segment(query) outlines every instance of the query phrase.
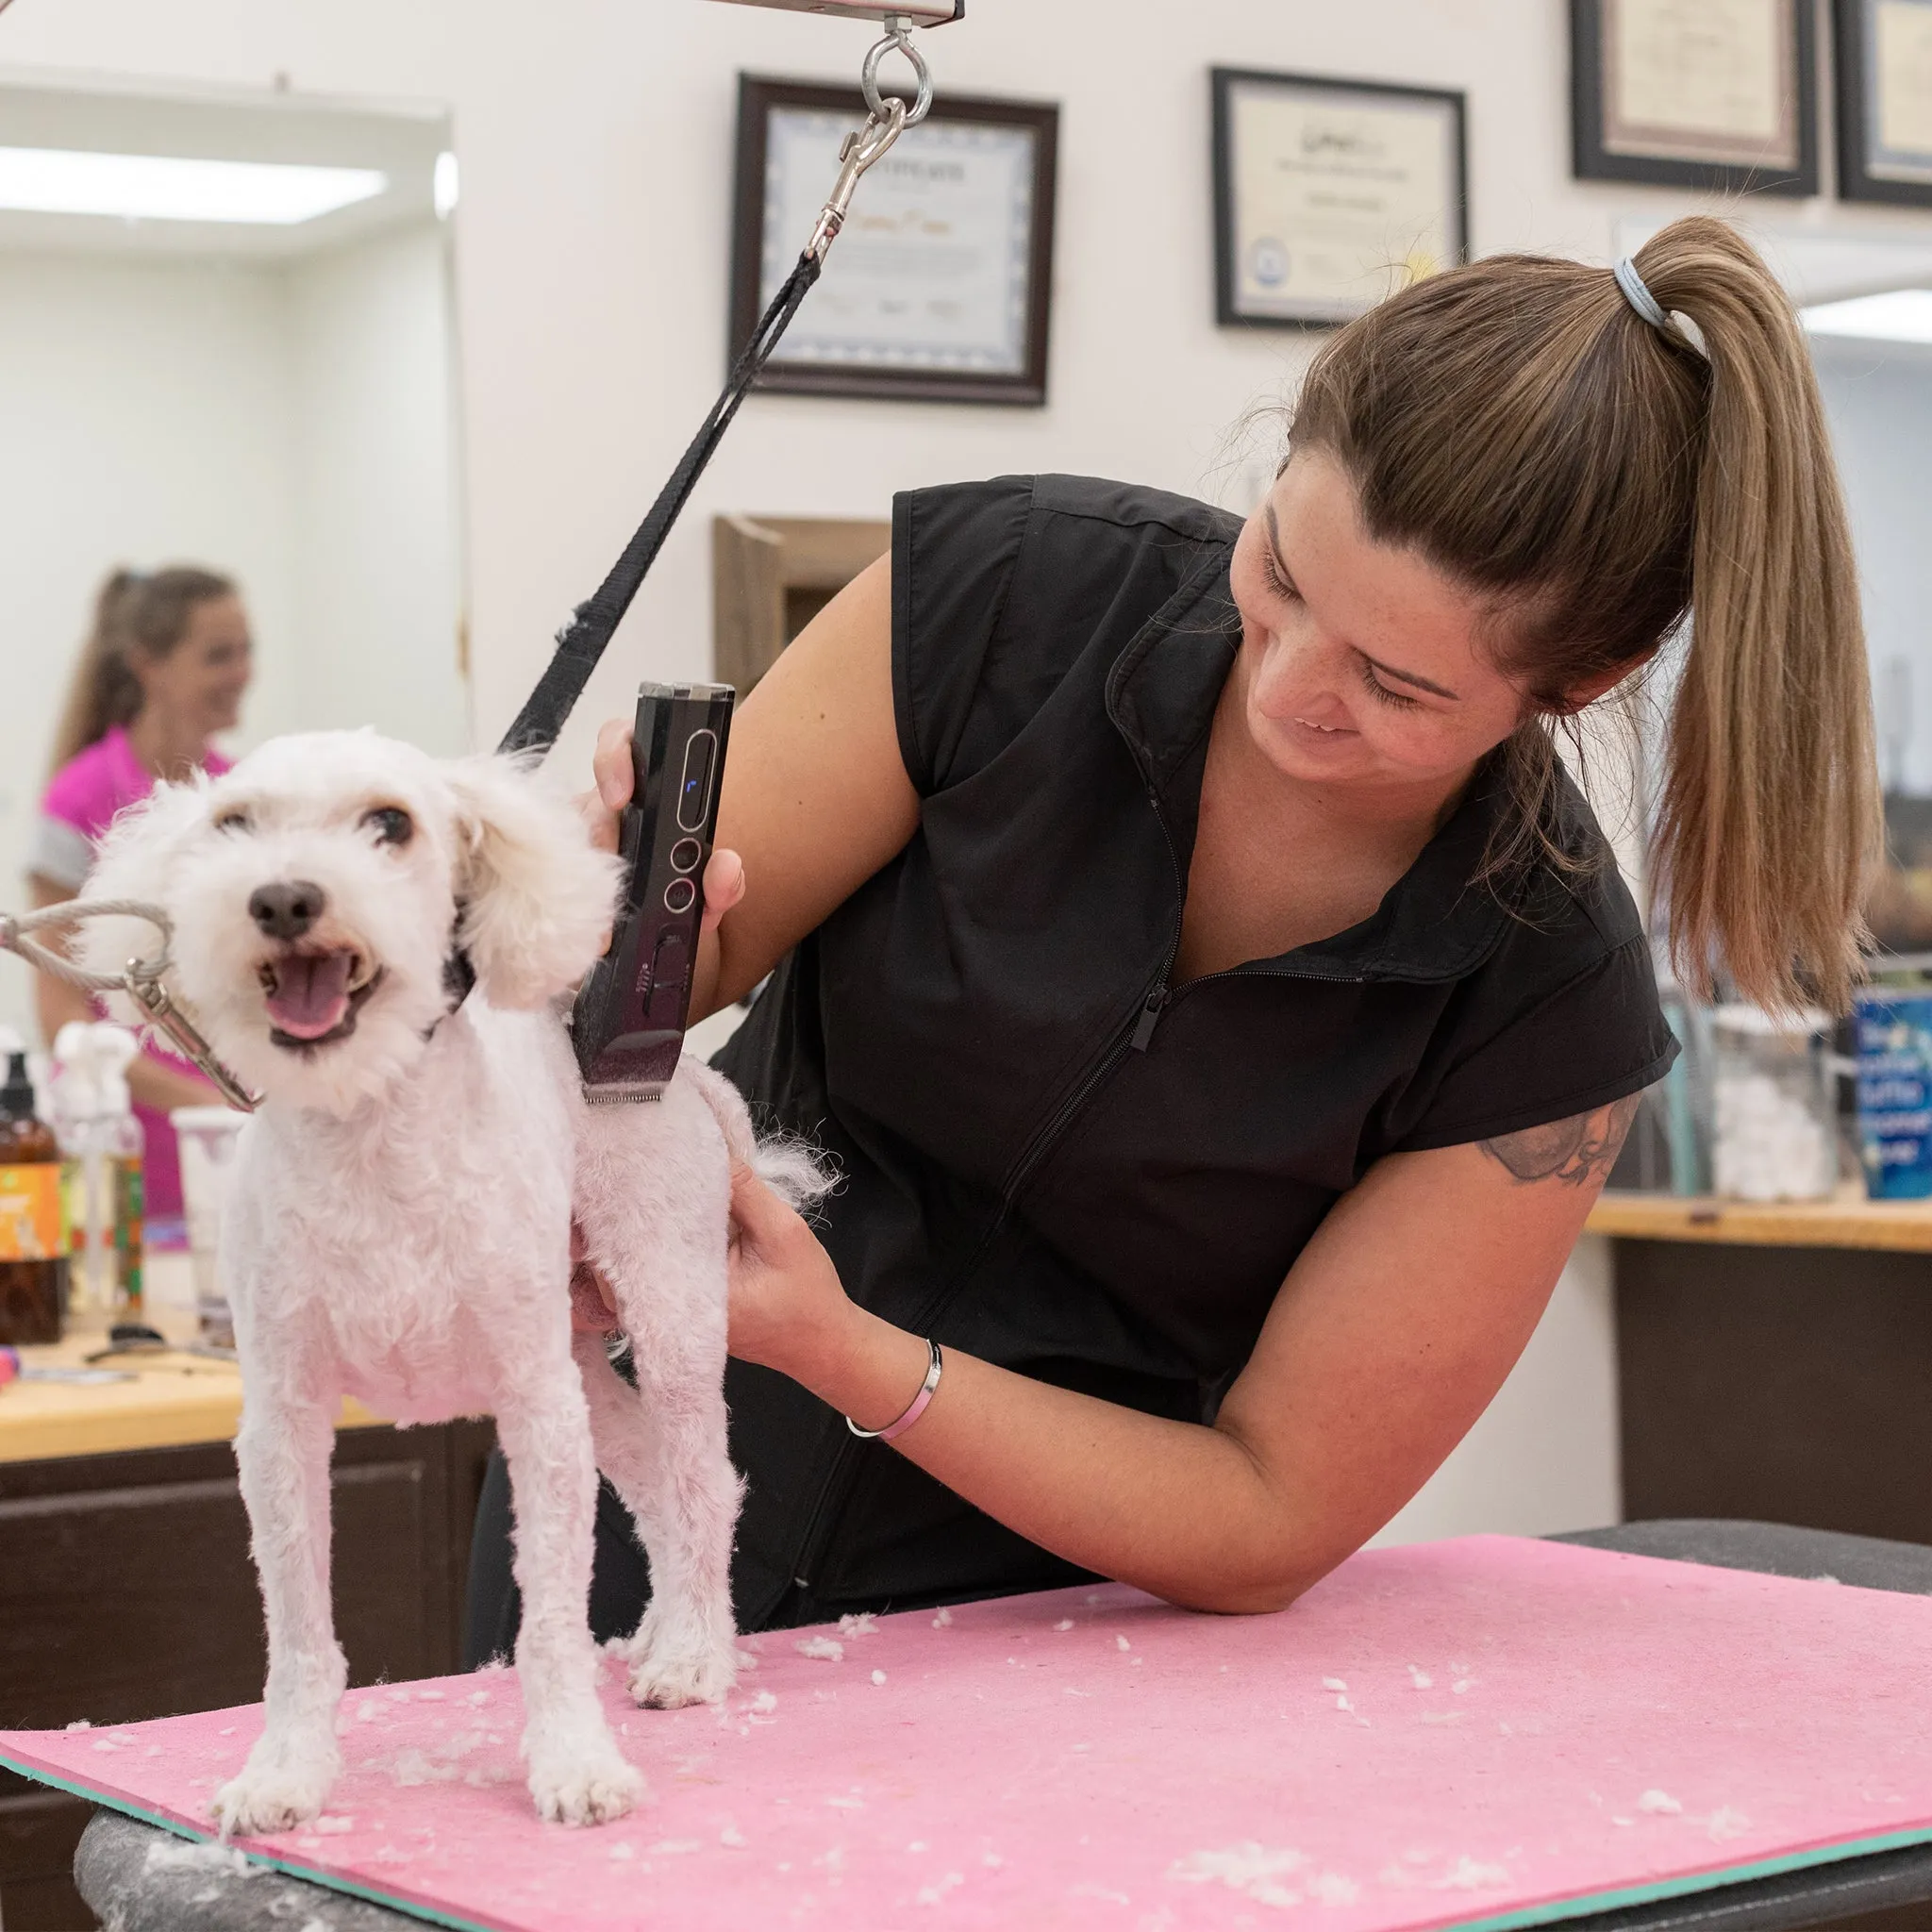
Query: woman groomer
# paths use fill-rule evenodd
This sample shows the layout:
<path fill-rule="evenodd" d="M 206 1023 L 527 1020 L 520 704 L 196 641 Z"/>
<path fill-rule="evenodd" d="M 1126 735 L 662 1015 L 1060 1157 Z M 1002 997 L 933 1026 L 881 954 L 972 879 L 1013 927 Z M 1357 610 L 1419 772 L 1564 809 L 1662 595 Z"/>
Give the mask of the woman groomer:
<path fill-rule="evenodd" d="M 1589 810 L 1553 757 L 1549 724 L 1608 692 L 1696 611 L 1672 721 L 1655 867 L 1678 958 L 1694 975 L 1717 956 L 1748 998 L 1845 1003 L 1875 808 L 1866 675 L 1846 527 L 1807 352 L 1785 296 L 1730 228 L 1702 218 L 1668 226 L 1621 274 L 1531 258 L 1495 258 L 1409 288 L 1338 334 L 1315 359 L 1291 425 L 1287 467 L 1245 525 L 1198 504 L 1127 486 L 1042 476 L 920 491 L 897 499 L 892 547 L 794 642 L 741 713 L 708 891 L 724 915 L 701 958 L 698 1013 L 776 975 L 720 1061 L 772 1123 L 817 1137 L 847 1176 L 817 1238 L 747 1175 L 739 1184 L 731 1332 L 734 1453 L 749 1482 L 734 1581 L 746 1628 L 1047 1586 L 1094 1571 L 1208 1610 L 1278 1608 L 1362 1543 L 1413 1494 L 1489 1403 L 1530 1336 L 1645 1088 L 1672 1059 L 1644 933 Z M 600 1550 L 599 1631 L 634 1620 L 644 1585 L 619 1515 Z M 631 783 L 625 730 L 608 726 L 597 759 L 606 833 Z M 486 1654 L 510 1634 L 484 1550 L 473 1644 Z M 943 1364 L 924 1411 L 887 1447 L 850 1429 L 888 1430 L 913 1407 Z"/>

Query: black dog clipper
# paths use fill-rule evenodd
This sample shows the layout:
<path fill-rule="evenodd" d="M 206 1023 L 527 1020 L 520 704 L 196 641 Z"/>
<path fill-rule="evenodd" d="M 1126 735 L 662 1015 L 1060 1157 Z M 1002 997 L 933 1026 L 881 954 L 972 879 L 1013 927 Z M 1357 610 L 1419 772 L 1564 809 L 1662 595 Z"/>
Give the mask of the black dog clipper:
<path fill-rule="evenodd" d="M 580 989 L 571 1027 L 586 1099 L 595 1104 L 658 1100 L 675 1071 L 683 1041 L 704 901 L 702 879 L 712 845 L 735 690 L 721 684 L 641 685 L 633 745 L 634 798 L 621 818 L 619 854 L 625 866 L 625 890 L 611 945 Z"/>

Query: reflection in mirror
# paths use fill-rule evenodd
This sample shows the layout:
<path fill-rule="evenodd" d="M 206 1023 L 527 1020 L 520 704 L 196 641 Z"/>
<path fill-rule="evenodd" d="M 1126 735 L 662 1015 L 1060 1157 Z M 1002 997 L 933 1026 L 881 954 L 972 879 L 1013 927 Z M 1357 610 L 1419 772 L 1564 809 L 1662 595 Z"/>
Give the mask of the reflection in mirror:
<path fill-rule="evenodd" d="M 439 753 L 468 747 L 448 251 L 457 177 L 443 114 L 366 110 L 273 95 L 209 99 L 0 85 L 0 614 L 6 693 L 0 713 L 0 908 L 47 902 L 75 890 L 104 822 L 154 781 L 291 730 L 369 724 Z M 163 1220 L 179 1208 L 165 1108 L 211 1097 L 184 1068 L 146 1056 L 130 1084 L 148 1110 L 150 1211 Z M 11 964 L 0 970 L 0 1024 L 42 1042 L 86 1001 Z"/>
<path fill-rule="evenodd" d="M 1932 447 L 1932 289 L 1912 286 L 1815 306 L 1804 310 L 1846 494 L 1857 558 L 1886 804 L 1889 855 L 1868 912 L 1875 939 L 1889 952 L 1918 955 L 1932 950 L 1932 548 L 1926 541 L 1925 452 Z"/>

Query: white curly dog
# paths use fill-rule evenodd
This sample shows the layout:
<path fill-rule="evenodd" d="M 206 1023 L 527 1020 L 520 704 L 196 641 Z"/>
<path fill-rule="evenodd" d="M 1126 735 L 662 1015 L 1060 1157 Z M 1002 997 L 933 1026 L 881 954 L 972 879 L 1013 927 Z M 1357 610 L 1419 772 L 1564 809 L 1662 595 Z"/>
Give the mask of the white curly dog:
<path fill-rule="evenodd" d="M 344 1394 L 400 1423 L 493 1413 L 512 1481 L 523 1620 L 517 1649 L 530 1790 L 543 1818 L 584 1824 L 623 1815 L 643 1790 L 601 1712 L 587 1607 L 599 1466 L 634 1515 L 650 1560 L 654 1598 L 626 1652 L 637 1701 L 666 1707 L 724 1697 L 738 1667 L 727 1569 L 741 1490 L 725 1450 L 726 1263 L 731 1158 L 751 1162 L 795 1200 L 823 1190 L 808 1157 L 758 1147 L 736 1090 L 689 1057 L 658 1104 L 586 1106 L 559 1004 L 605 944 L 619 874 L 568 805 L 502 758 L 443 761 L 361 731 L 290 736 L 262 745 L 223 777 L 161 788 L 113 824 L 85 896 L 158 902 L 174 920 L 172 989 L 261 1107 L 242 1134 L 221 1251 L 242 1370 L 244 1408 L 236 1449 L 265 1605 L 269 1659 L 264 1732 L 213 1807 L 225 1832 L 284 1830 L 318 1814 L 341 1766 L 335 1725 L 347 1674 L 330 1612 L 330 1463 L 334 1420 Z M 571 1332 L 572 1216 L 632 1343 L 637 1391 L 614 1373 L 600 1338 Z M 84 926 L 83 958 L 108 972 L 154 948 L 152 929 L 104 916 Z M 464 1001 L 452 965 L 459 950 L 474 965 L 476 990 Z"/>

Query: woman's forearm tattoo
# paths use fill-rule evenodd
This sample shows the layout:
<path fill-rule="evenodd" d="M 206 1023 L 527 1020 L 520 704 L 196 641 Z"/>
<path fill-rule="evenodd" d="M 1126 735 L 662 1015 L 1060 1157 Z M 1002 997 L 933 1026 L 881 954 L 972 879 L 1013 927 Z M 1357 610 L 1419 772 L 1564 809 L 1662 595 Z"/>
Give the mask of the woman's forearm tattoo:
<path fill-rule="evenodd" d="M 1633 1094 L 1601 1108 L 1476 1143 L 1485 1154 L 1504 1166 L 1517 1181 L 1525 1183 L 1554 1178 L 1578 1188 L 1607 1176 L 1621 1150 L 1641 1098 Z"/>

